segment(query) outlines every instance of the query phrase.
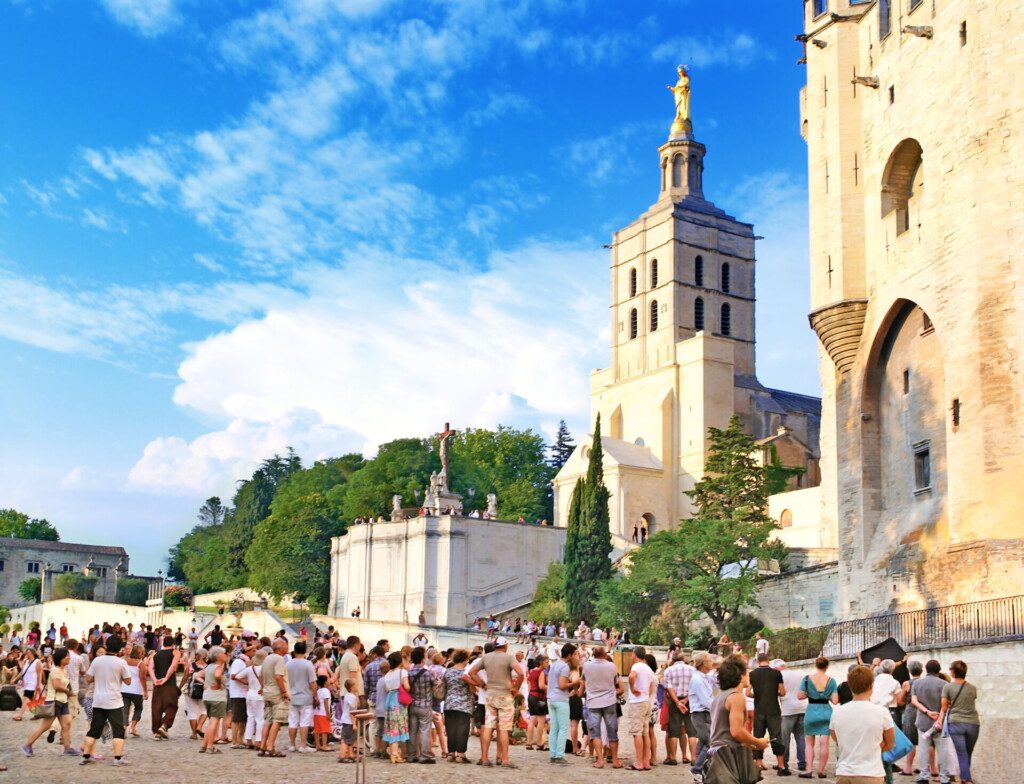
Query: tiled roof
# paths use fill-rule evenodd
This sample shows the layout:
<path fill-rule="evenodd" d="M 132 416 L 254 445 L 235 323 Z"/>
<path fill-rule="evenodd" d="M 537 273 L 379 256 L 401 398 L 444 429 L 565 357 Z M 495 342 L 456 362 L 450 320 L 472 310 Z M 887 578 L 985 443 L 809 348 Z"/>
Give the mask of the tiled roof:
<path fill-rule="evenodd" d="M 0 537 L 0 548 L 23 549 L 29 548 L 59 552 L 72 552 L 90 554 L 98 554 L 116 556 L 128 556 L 127 552 L 121 547 L 117 547 L 71 543 L 56 541 L 28 539 L 22 539 L 11 537 Z"/>

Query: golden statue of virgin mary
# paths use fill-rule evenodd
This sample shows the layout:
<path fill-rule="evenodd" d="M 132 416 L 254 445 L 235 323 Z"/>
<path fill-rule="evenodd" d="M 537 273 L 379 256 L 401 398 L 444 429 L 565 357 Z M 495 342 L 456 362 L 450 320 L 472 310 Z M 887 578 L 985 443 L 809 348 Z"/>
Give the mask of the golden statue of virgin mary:
<path fill-rule="evenodd" d="M 690 78 L 686 66 L 678 65 L 677 72 L 679 77 L 676 85 L 665 85 L 674 95 L 676 115 L 670 130 L 670 136 L 692 133 L 692 125 L 690 111 Z"/>

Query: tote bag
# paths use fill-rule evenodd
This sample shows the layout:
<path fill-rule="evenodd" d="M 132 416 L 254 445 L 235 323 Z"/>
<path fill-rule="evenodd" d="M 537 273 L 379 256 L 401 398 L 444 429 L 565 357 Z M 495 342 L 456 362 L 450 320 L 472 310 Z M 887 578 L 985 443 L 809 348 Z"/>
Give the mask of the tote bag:
<path fill-rule="evenodd" d="M 892 764 L 901 759 L 911 752 L 914 748 L 910 741 L 899 727 L 895 727 L 895 744 L 893 748 L 882 753 L 882 761 Z"/>

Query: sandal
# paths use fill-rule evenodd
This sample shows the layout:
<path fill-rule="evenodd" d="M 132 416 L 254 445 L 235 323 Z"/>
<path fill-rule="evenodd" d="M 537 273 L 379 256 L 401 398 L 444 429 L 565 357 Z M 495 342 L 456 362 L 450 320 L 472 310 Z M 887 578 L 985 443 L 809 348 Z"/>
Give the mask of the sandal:
<path fill-rule="evenodd" d="M 286 755 L 283 753 L 275 750 L 273 751 L 264 752 L 263 755 L 268 758 L 284 758 Z"/>
<path fill-rule="evenodd" d="M 624 769 L 631 771 L 636 771 L 640 772 L 648 770 L 649 769 L 644 768 L 640 768 L 636 767 L 632 764 L 631 764 Z"/>

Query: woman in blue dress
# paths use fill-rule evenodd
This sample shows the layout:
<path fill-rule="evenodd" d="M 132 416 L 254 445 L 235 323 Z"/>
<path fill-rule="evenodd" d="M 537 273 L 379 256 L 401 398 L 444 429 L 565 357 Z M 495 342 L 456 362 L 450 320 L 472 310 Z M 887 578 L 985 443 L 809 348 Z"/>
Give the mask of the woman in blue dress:
<path fill-rule="evenodd" d="M 836 681 L 827 674 L 829 660 L 823 656 L 816 658 L 814 672 L 804 677 L 800 683 L 798 698 L 809 700 L 805 716 L 804 728 L 806 751 L 807 771 L 798 775 L 802 778 L 812 778 L 815 758 L 815 748 L 817 743 L 818 755 L 818 778 L 826 778 L 825 770 L 828 763 L 830 723 L 833 704 L 838 704 L 838 689 Z"/>

